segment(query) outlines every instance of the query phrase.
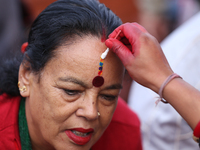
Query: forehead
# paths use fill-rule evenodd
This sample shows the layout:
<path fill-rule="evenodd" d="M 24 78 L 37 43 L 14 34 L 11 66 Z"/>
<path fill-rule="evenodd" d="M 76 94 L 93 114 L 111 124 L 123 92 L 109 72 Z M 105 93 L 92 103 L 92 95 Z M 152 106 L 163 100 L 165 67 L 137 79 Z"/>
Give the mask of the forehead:
<path fill-rule="evenodd" d="M 61 76 L 66 75 L 75 77 L 83 79 L 86 81 L 90 80 L 98 74 L 99 64 L 101 54 L 105 51 L 107 47 L 106 47 L 105 43 L 102 42 L 101 39 L 93 36 L 85 36 L 85 37 L 74 39 L 76 40 L 69 42 L 71 43 L 65 43 L 56 50 L 56 56 L 47 64 L 46 69 L 56 75 Z M 108 55 L 104 61 L 103 74 L 103 76 L 106 76 L 109 71 L 110 75 L 118 73 L 119 74 L 117 78 L 121 78 L 119 76 L 123 74 L 123 66 L 121 62 L 115 54 L 110 50 L 108 54 Z"/>
<path fill-rule="evenodd" d="M 106 47 L 105 43 L 101 42 L 101 41 L 98 37 L 89 35 L 91 36 L 89 36 L 79 37 L 75 39 L 69 44 L 65 43 L 60 47 L 57 50 L 57 55 L 62 57 L 59 58 L 64 59 L 69 62 L 70 62 L 69 58 L 76 62 L 83 61 L 82 63 L 86 63 L 91 61 L 95 61 L 97 58 L 100 59 L 100 55 L 105 51 L 107 47 Z M 63 57 L 62 56 L 65 56 L 65 58 Z"/>

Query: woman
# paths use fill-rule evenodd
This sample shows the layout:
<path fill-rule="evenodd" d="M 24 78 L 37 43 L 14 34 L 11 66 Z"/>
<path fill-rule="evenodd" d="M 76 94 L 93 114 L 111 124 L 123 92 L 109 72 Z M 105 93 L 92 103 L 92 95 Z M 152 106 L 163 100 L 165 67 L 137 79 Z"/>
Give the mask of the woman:
<path fill-rule="evenodd" d="M 2 115 L 3 115 L 0 127 L 2 131 L 1 134 L 1 145 L 5 149 L 21 149 L 43 149 L 41 150 L 49 149 L 67 149 L 86 150 L 90 149 L 103 133 L 110 122 L 117 104 L 118 95 L 121 87 L 124 70 L 123 65 L 118 57 L 114 53 L 109 51 L 105 59 L 100 58 L 107 48 L 105 44 L 105 40 L 112 31 L 121 24 L 121 20 L 111 11 L 102 4 L 93 0 L 59 0 L 46 8 L 38 17 L 34 22 L 31 28 L 27 45 L 22 46 L 23 55 L 19 61 L 13 61 L 5 62 L 5 65 L 1 69 L 0 87 L 1 91 L 0 103 Z M 17 123 L 19 113 L 19 132 Z M 13 140 L 13 143 L 9 143 L 9 140 Z"/>
<path fill-rule="evenodd" d="M 122 25 L 113 31 L 106 42 L 106 45 L 116 53 L 123 63 L 133 80 L 134 80 L 140 84 L 147 87 L 155 92 L 159 94 L 160 97 L 157 102 L 162 101 L 162 102 L 171 104 L 177 111 L 187 122 L 194 131 L 194 137 L 193 137 L 196 142 L 200 143 L 200 118 L 198 114 L 200 114 L 200 92 L 196 89 L 183 80 L 180 76 L 174 73 L 170 67 L 163 53 L 161 48 L 156 39 L 149 34 L 143 27 L 136 23 L 129 23 Z M 117 39 L 113 39 L 120 30 L 121 32 Z"/>

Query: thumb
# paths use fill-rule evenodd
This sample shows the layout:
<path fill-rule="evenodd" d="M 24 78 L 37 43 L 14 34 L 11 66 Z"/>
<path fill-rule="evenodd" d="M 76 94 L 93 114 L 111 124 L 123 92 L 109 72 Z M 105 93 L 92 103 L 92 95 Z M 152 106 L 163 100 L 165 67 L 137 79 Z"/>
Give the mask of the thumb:
<path fill-rule="evenodd" d="M 131 64 L 131 63 L 134 58 L 134 57 L 132 53 L 127 46 L 126 46 L 120 41 L 116 39 L 110 38 L 111 39 L 107 39 L 105 42 L 106 46 L 114 52 L 120 59 L 124 65 L 125 67 Z"/>

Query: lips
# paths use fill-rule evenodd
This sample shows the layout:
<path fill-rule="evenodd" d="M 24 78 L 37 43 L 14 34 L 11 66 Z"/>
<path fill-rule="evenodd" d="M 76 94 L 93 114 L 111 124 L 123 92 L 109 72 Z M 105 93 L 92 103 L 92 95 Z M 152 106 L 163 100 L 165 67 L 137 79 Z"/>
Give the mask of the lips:
<path fill-rule="evenodd" d="M 92 134 L 94 131 L 92 128 L 88 129 L 78 128 L 73 128 L 75 129 L 66 130 L 65 132 L 70 139 L 74 142 L 79 145 L 84 145 L 90 141 Z"/>

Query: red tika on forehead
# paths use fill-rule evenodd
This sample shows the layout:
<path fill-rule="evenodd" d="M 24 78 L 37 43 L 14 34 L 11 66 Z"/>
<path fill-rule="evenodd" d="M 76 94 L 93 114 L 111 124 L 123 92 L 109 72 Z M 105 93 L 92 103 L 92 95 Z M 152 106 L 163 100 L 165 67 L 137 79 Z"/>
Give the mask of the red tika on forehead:
<path fill-rule="evenodd" d="M 92 84 L 94 85 L 92 86 L 98 87 L 102 86 L 104 83 L 104 78 L 102 77 L 103 69 L 103 63 L 104 61 L 101 57 L 100 60 L 99 67 L 98 76 L 96 76 L 93 80 Z"/>
<path fill-rule="evenodd" d="M 94 85 L 92 86 L 98 87 L 102 86 L 104 83 L 104 78 L 101 76 L 96 76 L 93 80 L 92 84 Z"/>
<path fill-rule="evenodd" d="M 100 58 L 99 69 L 98 74 L 99 75 L 95 77 L 92 82 L 93 86 L 98 87 L 102 86 L 104 83 L 104 78 L 102 77 L 103 71 L 103 66 L 104 60 L 106 57 L 109 51 L 109 49 L 108 47 L 104 53 L 103 52 Z M 105 30 L 103 30 L 103 33 L 101 41 L 104 42 L 106 39 L 105 34 Z M 116 34 L 115 39 L 118 37 L 121 32 L 121 30 L 118 30 L 120 31 Z"/>

